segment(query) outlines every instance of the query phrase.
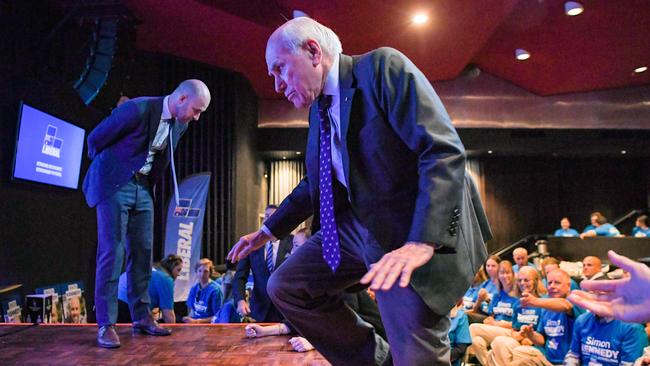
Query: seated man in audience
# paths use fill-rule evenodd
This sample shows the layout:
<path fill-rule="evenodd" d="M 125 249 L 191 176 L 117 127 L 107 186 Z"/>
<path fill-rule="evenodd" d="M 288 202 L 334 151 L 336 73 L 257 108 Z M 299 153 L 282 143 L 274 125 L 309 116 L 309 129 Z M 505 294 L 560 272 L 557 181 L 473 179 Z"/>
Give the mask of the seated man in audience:
<path fill-rule="evenodd" d="M 548 288 L 547 285 L 547 274 L 551 272 L 556 269 L 560 269 L 560 261 L 556 258 L 552 257 L 548 257 L 541 261 L 541 275 L 542 273 L 544 287 Z M 570 290 L 576 290 L 580 288 L 576 281 L 570 279 Z"/>
<path fill-rule="evenodd" d="M 519 247 L 513 250 L 513 257 L 515 264 L 513 268 L 515 274 L 518 273 L 520 268 L 524 266 L 530 266 L 531 268 L 535 268 L 533 263 L 529 262 L 528 259 L 528 253 L 526 249 L 522 247 Z"/>
<path fill-rule="evenodd" d="M 585 228 L 582 234 L 580 234 L 580 238 L 583 239 L 591 237 L 601 236 L 606 237 L 616 237 L 621 235 L 619 230 L 613 225 L 607 222 L 607 218 L 603 216 L 600 212 L 595 212 L 591 214 L 591 225 Z"/>
<path fill-rule="evenodd" d="M 592 256 L 588 256 L 583 259 L 583 269 L 582 269 L 584 280 L 605 280 L 607 279 L 606 275 L 602 271 L 602 263 L 599 257 Z"/>
<path fill-rule="evenodd" d="M 292 253 L 305 243 L 310 237 L 311 233 L 309 228 L 303 228 L 299 230 L 298 230 L 293 237 L 293 243 L 292 241 L 293 246 L 291 251 Z"/>
<path fill-rule="evenodd" d="M 646 215 L 641 215 L 636 219 L 635 226 L 632 231 L 632 236 L 644 238 L 645 237 L 650 237 L 650 229 L 648 221 L 648 216 Z"/>
<path fill-rule="evenodd" d="M 542 309 L 540 319 L 536 327 L 525 325 L 517 332 L 510 337 L 497 337 L 492 343 L 492 351 L 490 355 L 490 361 L 494 366 L 525 365 L 540 365 L 549 366 L 562 363 L 570 345 L 573 326 L 575 319 L 585 311 L 571 304 L 566 298 L 570 292 L 570 277 L 566 272 L 560 269 L 548 272 L 548 298 L 535 298 L 531 296 L 521 299 L 522 303 Z"/>
<path fill-rule="evenodd" d="M 237 268 L 233 283 L 233 295 L 237 309 L 238 314 L 243 317 L 250 316 L 257 322 L 281 322 L 284 318 L 272 302 L 267 293 L 267 284 L 272 272 L 277 268 L 281 266 L 290 253 L 293 245 L 291 235 L 281 240 L 269 241 L 262 247 L 254 251 L 248 256 L 237 263 Z M 245 294 L 245 283 L 251 272 L 254 284 L 250 298 L 250 303 L 246 301 Z M 264 217 L 264 223 L 276 212 L 278 206 L 272 205 L 268 205 L 265 210 Z"/>
<path fill-rule="evenodd" d="M 648 339 L 642 325 L 637 323 L 629 323 L 611 318 L 600 317 L 590 312 L 586 312 L 577 318 L 574 325 L 570 349 L 565 358 L 564 365 L 570 366 L 611 365 L 632 366 L 636 359 L 642 356 L 643 350 L 648 344 Z"/>
<path fill-rule="evenodd" d="M 568 218 L 569 217 L 563 217 L 561 220 L 560 225 L 561 223 L 561 228 L 556 230 L 554 234 L 554 236 L 565 237 L 578 237 L 579 233 L 574 229 L 570 227 L 570 222 Z"/>

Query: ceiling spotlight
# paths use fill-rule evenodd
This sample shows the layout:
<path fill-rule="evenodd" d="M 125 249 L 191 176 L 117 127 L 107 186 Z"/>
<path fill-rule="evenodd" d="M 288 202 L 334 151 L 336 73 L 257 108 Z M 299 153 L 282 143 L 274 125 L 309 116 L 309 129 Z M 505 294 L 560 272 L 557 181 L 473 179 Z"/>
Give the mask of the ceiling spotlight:
<path fill-rule="evenodd" d="M 644 72 L 648 70 L 648 67 L 646 66 L 641 66 L 643 67 L 639 67 L 634 70 L 635 73 L 640 73 Z"/>
<path fill-rule="evenodd" d="M 625 155 L 627 152 L 626 150 L 621 150 L 621 154 Z"/>
<path fill-rule="evenodd" d="M 584 12 L 584 7 L 580 3 L 572 1 L 567 1 L 564 6 L 565 8 L 565 14 L 569 16 L 576 16 Z"/>
<path fill-rule="evenodd" d="M 517 60 L 522 61 L 529 59 L 531 56 L 529 52 L 523 49 L 516 49 L 515 51 L 515 55 Z"/>
<path fill-rule="evenodd" d="M 415 24 L 419 25 L 423 24 L 427 22 L 429 18 L 426 14 L 423 13 L 419 13 L 414 16 L 413 15 L 412 22 Z"/>
<path fill-rule="evenodd" d="M 494 152 L 491 150 L 486 151 L 489 153 L 487 154 L 491 154 Z"/>
<path fill-rule="evenodd" d="M 301 151 L 296 151 L 296 155 L 301 155 Z"/>

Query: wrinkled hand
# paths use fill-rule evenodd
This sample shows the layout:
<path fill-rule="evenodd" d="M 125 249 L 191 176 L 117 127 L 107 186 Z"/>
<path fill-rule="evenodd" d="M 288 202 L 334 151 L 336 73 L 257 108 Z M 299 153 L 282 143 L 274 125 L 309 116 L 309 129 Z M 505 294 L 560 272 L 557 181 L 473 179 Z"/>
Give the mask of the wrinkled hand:
<path fill-rule="evenodd" d="M 613 317 L 628 322 L 650 322 L 650 268 L 643 264 L 617 254 L 610 250 L 608 254 L 611 263 L 630 273 L 629 277 L 616 280 L 606 280 L 598 281 L 586 280 L 581 282 L 581 288 L 592 293 L 578 290 L 572 291 L 568 298 L 571 302 L 596 314 L 603 317 Z"/>
<path fill-rule="evenodd" d="M 271 239 L 264 231 L 258 229 L 258 231 L 242 236 L 239 240 L 231 249 L 227 256 L 227 259 L 234 263 L 246 257 L 253 251 L 260 248 L 267 242 Z"/>
<path fill-rule="evenodd" d="M 305 352 L 310 351 L 314 349 L 313 345 L 303 337 L 294 337 L 290 339 L 289 340 L 290 345 L 291 343 L 293 349 L 298 352 Z"/>
<path fill-rule="evenodd" d="M 237 313 L 242 317 L 247 315 L 250 314 L 250 307 L 248 303 L 244 300 L 239 300 L 237 304 Z"/>
<path fill-rule="evenodd" d="M 261 337 L 265 336 L 263 327 L 257 324 L 253 323 L 251 323 L 245 327 L 245 331 L 246 337 L 250 338 L 254 338 Z"/>
<path fill-rule="evenodd" d="M 527 292 L 523 293 L 520 299 L 520 303 L 522 307 L 537 307 L 536 302 L 538 298 L 534 295 Z"/>
<path fill-rule="evenodd" d="M 363 284 L 371 283 L 370 287 L 373 291 L 384 290 L 389 290 L 399 277 L 399 287 L 407 287 L 409 283 L 413 271 L 428 262 L 434 254 L 434 246 L 424 243 L 408 242 L 401 247 L 386 254 L 376 263 L 372 267 L 368 273 L 362 277 L 360 282 Z"/>

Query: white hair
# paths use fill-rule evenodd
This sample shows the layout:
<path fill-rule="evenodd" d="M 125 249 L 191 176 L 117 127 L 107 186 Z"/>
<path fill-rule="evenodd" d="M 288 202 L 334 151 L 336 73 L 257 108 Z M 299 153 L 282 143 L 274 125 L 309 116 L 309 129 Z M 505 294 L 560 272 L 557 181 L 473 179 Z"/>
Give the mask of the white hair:
<path fill-rule="evenodd" d="M 332 57 L 342 52 L 342 45 L 336 33 L 329 28 L 308 17 L 300 17 L 289 20 L 276 31 L 285 47 L 293 54 L 298 54 L 301 50 L 304 44 L 310 39 L 316 40 L 320 45 L 322 50 L 325 55 Z"/>

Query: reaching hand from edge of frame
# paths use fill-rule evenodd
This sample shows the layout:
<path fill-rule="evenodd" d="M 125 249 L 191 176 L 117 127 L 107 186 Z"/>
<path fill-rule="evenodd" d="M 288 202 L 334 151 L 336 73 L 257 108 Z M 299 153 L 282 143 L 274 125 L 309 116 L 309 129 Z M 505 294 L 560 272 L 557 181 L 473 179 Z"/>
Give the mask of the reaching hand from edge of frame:
<path fill-rule="evenodd" d="M 629 322 L 650 322 L 650 268 L 643 264 L 617 254 L 610 250 L 608 254 L 611 263 L 629 272 L 630 276 L 622 279 L 597 281 L 587 280 L 581 282 L 580 287 L 586 291 L 575 290 L 569 295 L 568 299 L 578 306 L 586 309 L 602 317 L 612 317 Z"/>
<path fill-rule="evenodd" d="M 426 243 L 408 242 L 401 247 L 385 254 L 378 262 L 372 265 L 370 271 L 364 275 L 361 281 L 362 285 L 371 283 L 370 288 L 374 291 L 382 290 L 384 291 L 389 290 L 399 278 L 399 287 L 407 287 L 410 281 L 412 273 L 415 269 L 423 265 L 429 261 L 434 254 L 434 246 Z"/>
<path fill-rule="evenodd" d="M 246 257 L 253 251 L 260 248 L 267 242 L 272 238 L 262 230 L 258 230 L 258 231 L 242 236 L 236 244 L 232 248 L 228 254 L 227 259 L 234 263 Z"/>

